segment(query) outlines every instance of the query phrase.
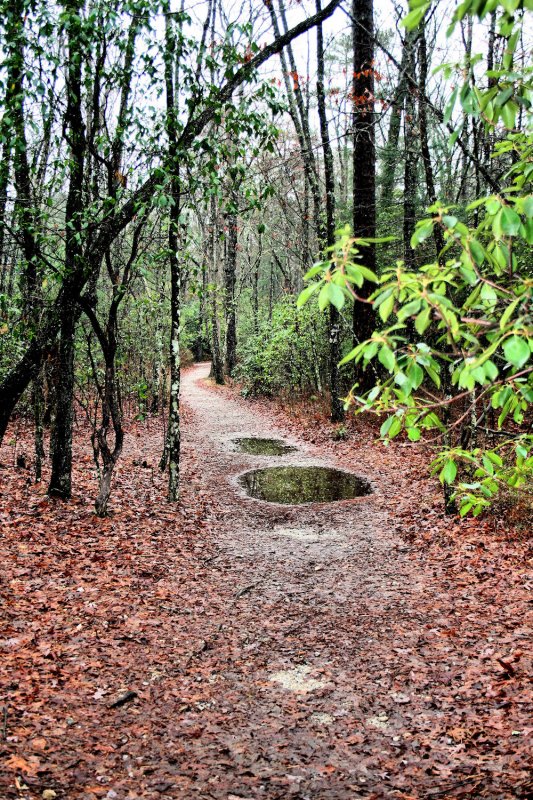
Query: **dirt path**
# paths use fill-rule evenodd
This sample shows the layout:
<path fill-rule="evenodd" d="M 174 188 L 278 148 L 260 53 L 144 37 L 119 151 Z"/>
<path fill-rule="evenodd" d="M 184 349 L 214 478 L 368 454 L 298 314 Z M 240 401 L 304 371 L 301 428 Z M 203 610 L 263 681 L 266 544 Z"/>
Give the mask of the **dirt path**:
<path fill-rule="evenodd" d="M 45 484 L 34 485 L 27 470 L 15 468 L 17 450 L 32 444 L 9 435 L 0 454 L 2 502 L 0 516 L 0 798 L 12 800 L 314 800 L 469 798 L 531 798 L 528 747 L 532 738 L 527 616 L 531 584 L 522 548 L 502 536 L 483 535 L 481 524 L 453 523 L 448 547 L 432 533 L 439 518 L 433 485 L 412 470 L 413 454 L 401 444 L 382 451 L 363 436 L 340 444 L 324 438 L 316 444 L 282 413 L 207 384 L 208 366 L 199 365 L 183 373 L 183 498 L 179 506 L 165 503 L 165 479 L 157 469 L 163 441 L 159 418 L 133 424 L 116 477 L 110 517 L 102 521 L 93 516 L 94 479 L 86 429 L 77 432 L 73 501 L 64 504 L 46 499 Z M 283 506 L 261 503 L 245 496 L 236 479 L 249 468 L 280 463 L 340 466 L 370 479 L 375 491 L 370 496 L 328 505 Z M 241 436 L 283 437 L 299 449 L 280 458 L 252 457 L 234 451 L 231 440 Z M 427 536 L 411 547 L 400 535 L 412 510 Z"/>
<path fill-rule="evenodd" d="M 238 796 L 318 798 L 393 797 L 517 796 L 521 773 L 512 764 L 512 730 L 506 717 L 509 704 L 478 697 L 489 688 L 482 681 L 469 701 L 470 654 L 462 652 L 461 638 L 455 643 L 462 610 L 452 604 L 445 619 L 438 605 L 432 614 L 431 596 L 443 591 L 442 584 L 434 584 L 430 569 L 421 576 L 389 526 L 383 492 L 391 478 L 389 469 L 372 469 L 361 452 L 350 466 L 375 483 L 373 496 L 335 504 L 286 507 L 261 503 L 245 497 L 234 479 L 244 470 L 267 464 L 315 464 L 343 467 L 318 449 L 288 437 L 298 452 L 276 458 L 246 456 L 232 451 L 231 440 L 239 436 L 283 436 L 283 432 L 251 407 L 203 385 L 208 368 L 201 364 L 184 377 L 183 400 L 195 410 L 195 424 L 186 431 L 187 441 L 194 448 L 207 480 L 224 498 L 224 516 L 218 528 L 218 553 L 211 563 L 214 584 L 234 593 L 222 618 L 214 619 L 206 633 L 206 649 L 200 658 L 220 697 L 230 698 L 222 731 L 233 774 L 232 786 Z M 504 741 L 493 741 L 484 723 L 479 726 L 477 703 L 480 699 Z M 486 738 L 481 753 L 468 742 L 479 735 Z M 228 645 L 234 664 L 219 662 L 218 651 L 227 652 Z M 476 620 L 470 618 L 470 638 L 475 637 Z M 202 759 L 202 738 L 198 739 L 196 756 Z M 464 587 L 464 609 L 468 611 L 468 590 Z"/>

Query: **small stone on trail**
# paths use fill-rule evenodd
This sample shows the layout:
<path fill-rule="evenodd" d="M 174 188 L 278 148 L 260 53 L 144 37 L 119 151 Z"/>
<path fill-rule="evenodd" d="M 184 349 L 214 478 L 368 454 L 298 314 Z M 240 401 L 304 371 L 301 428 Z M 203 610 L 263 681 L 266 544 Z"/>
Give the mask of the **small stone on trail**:
<path fill-rule="evenodd" d="M 366 723 L 376 728 L 384 730 L 389 727 L 387 723 L 388 719 L 388 715 L 383 712 L 378 715 L 373 717 L 367 718 Z"/>
<path fill-rule="evenodd" d="M 323 725 L 327 725 L 331 724 L 335 721 L 333 716 L 327 713 L 318 712 L 314 712 L 314 713 L 310 715 L 310 721 L 319 724 Z"/>
<path fill-rule="evenodd" d="M 393 693 L 392 692 L 391 697 L 395 703 L 400 704 L 407 704 L 411 702 L 411 700 L 409 696 L 403 693 Z"/>
<path fill-rule="evenodd" d="M 307 677 L 312 670 L 311 666 L 305 665 L 301 665 L 292 669 L 279 671 L 271 675 L 270 680 L 279 683 L 285 688 L 298 693 L 306 694 L 315 690 L 322 688 L 327 685 L 325 680 L 323 681 Z"/>

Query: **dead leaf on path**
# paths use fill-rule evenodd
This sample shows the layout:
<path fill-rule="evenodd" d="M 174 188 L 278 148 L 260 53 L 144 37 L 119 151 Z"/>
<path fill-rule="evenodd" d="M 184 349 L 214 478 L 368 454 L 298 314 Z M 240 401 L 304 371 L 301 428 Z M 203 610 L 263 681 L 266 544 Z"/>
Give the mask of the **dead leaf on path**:
<path fill-rule="evenodd" d="M 459 727 L 455 727 L 446 731 L 447 735 L 451 738 L 457 743 L 461 743 L 467 741 L 472 736 L 472 732 L 467 729 Z"/>
<path fill-rule="evenodd" d="M 47 748 L 48 744 L 47 740 L 43 737 L 37 737 L 31 741 L 32 749 L 39 751 L 43 751 Z"/>
<path fill-rule="evenodd" d="M 9 768 L 16 771 L 35 777 L 40 767 L 40 761 L 36 757 L 32 756 L 27 759 L 16 755 L 12 755 L 5 761 L 5 765 Z"/>

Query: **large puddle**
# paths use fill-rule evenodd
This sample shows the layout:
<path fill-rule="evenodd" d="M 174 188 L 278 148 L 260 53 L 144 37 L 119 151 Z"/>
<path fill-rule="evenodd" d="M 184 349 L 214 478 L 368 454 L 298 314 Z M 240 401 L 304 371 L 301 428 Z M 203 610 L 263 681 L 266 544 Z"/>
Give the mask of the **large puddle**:
<path fill-rule="evenodd" d="M 239 480 L 250 496 L 263 501 L 284 504 L 298 504 L 316 502 L 331 502 L 353 498 L 370 494 L 372 490 L 370 483 L 366 480 L 350 473 L 335 469 L 322 467 L 286 466 L 288 467 L 275 467 L 256 470 L 243 474 Z"/>
<path fill-rule="evenodd" d="M 296 447 L 286 444 L 284 441 L 276 439 L 249 437 L 251 438 L 239 438 L 233 441 L 237 447 L 238 451 L 253 455 L 261 455 L 272 456 L 283 455 L 297 450 Z"/>

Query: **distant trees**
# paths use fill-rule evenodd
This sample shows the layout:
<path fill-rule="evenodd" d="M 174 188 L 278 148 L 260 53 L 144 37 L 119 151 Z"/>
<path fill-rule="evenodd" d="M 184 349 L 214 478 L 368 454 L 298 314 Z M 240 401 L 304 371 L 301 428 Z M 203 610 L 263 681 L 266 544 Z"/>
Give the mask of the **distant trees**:
<path fill-rule="evenodd" d="M 103 481 L 107 486 L 109 473 L 121 449 L 120 401 L 115 378 L 119 300 L 124 289 L 113 266 L 123 232 L 135 240 L 139 221 L 166 208 L 172 296 L 170 454 L 170 499 L 177 497 L 179 346 L 180 265 L 177 254 L 183 242 L 176 236 L 180 220 L 179 196 L 200 190 L 202 163 L 205 177 L 214 176 L 217 149 L 206 134 L 208 124 L 231 114 L 233 93 L 241 84 L 254 83 L 258 68 L 291 41 L 333 13 L 339 0 L 333 0 L 319 13 L 294 26 L 261 50 L 252 42 L 251 31 L 243 27 L 244 41 L 235 46 L 223 39 L 207 52 L 206 33 L 215 6 L 211 3 L 203 35 L 198 42 L 184 34 L 187 12 L 177 12 L 150 0 L 135 0 L 125 5 L 99 0 L 86 7 L 75 0 L 69 0 L 56 9 L 20 1 L 3 5 L 2 39 L 5 56 L 2 72 L 5 104 L 1 142 L 6 158 L 0 178 L 3 187 L 0 242 L 5 253 L 6 231 L 12 236 L 10 256 L 3 263 L 2 286 L 20 285 L 32 314 L 12 308 L 2 311 L 13 336 L 0 383 L 0 438 L 26 388 L 37 379 L 47 358 L 57 359 L 57 367 L 50 375 L 55 384 L 49 493 L 65 498 L 71 495 L 73 405 L 78 325 L 81 313 L 88 312 L 102 350 L 105 372 L 98 451 L 104 460 Z M 228 123 L 250 133 L 263 126 L 263 116 L 248 103 Z M 149 108 L 161 85 L 167 85 L 167 109 L 163 116 L 155 105 Z M 106 304 L 112 295 L 109 320 L 103 329 L 95 312 L 100 302 Z M 41 105 L 45 106 L 37 133 L 26 114 Z M 63 76 L 57 87 L 63 97 L 60 104 L 48 90 L 59 70 Z M 167 17 L 167 38 L 160 39 L 155 21 L 158 15 Z M 107 429 L 111 419 L 115 430 L 115 447 L 107 451 Z M 270 93 L 260 86 L 257 99 L 268 107 Z M 106 489 L 97 503 L 102 514 L 107 505 Z M 102 263 L 107 264 L 108 289 L 101 274 Z M 14 179 L 14 202 L 9 200 L 10 179 Z M 160 133 L 165 132 L 167 147 L 160 147 Z M 175 84 L 178 64 L 182 77 L 180 85 Z M 161 74 L 157 53 L 167 66 Z M 178 93 L 184 101 L 178 112 L 176 102 Z M 137 257 L 128 269 L 134 274 Z M 145 107 L 135 104 L 144 96 Z"/>

